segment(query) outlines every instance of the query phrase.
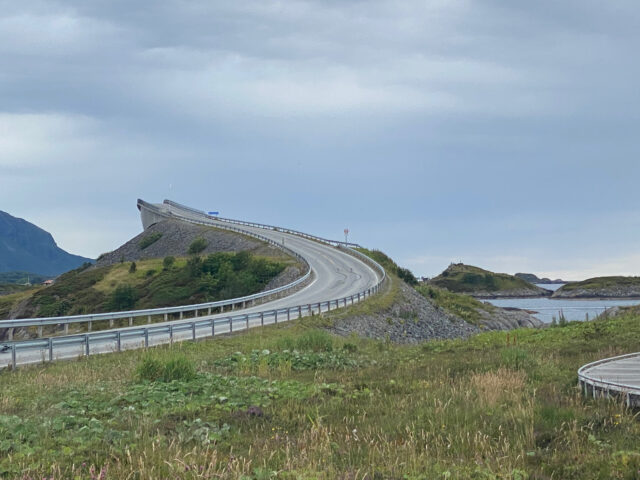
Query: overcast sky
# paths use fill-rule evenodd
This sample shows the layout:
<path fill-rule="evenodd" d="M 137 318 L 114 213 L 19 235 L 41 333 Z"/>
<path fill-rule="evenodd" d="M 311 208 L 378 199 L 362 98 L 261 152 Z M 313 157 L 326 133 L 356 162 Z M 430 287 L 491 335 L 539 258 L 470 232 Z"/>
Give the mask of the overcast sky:
<path fill-rule="evenodd" d="M 413 1 L 210 1 L 0 1 L 0 209 L 35 223 L 52 233 L 60 246 L 73 253 L 93 257 L 117 247 L 142 230 L 135 199 L 159 202 L 166 198 L 231 217 L 287 226 L 337 239 L 348 226 L 352 240 L 386 252 L 419 275 L 434 276 L 455 260 L 509 273 L 524 271 L 572 279 L 603 274 L 640 274 L 640 141 L 638 131 L 640 111 L 640 5 L 638 1 L 542 0 L 534 2 L 433 0 Z"/>

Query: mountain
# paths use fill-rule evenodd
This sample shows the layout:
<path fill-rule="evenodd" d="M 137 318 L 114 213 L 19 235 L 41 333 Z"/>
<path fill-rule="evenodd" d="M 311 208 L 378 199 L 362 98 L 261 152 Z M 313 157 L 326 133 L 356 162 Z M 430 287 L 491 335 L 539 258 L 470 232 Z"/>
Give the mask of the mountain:
<path fill-rule="evenodd" d="M 429 283 L 456 293 L 461 293 L 481 298 L 510 297 L 527 297 L 550 296 L 551 292 L 536 286 L 518 277 L 502 273 L 495 273 L 473 266 L 461 264 L 451 264 L 442 274 L 430 280 Z"/>
<path fill-rule="evenodd" d="M 70 254 L 58 247 L 50 233 L 22 219 L 14 217 L 0 210 L 0 272 L 26 271 L 48 276 L 55 276 L 67 271 L 78 267 L 86 262 L 92 262 L 92 259 Z"/>

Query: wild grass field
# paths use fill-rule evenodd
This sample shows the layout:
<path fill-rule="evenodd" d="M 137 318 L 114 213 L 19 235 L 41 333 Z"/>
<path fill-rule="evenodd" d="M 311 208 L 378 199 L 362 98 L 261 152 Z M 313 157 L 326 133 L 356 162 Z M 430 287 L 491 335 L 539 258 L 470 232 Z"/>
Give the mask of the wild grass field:
<path fill-rule="evenodd" d="M 336 479 L 640 479 L 640 425 L 636 413 L 617 402 L 584 398 L 577 386 L 576 369 L 594 359 L 640 349 L 640 316 L 633 313 L 623 317 L 546 329 L 483 333 L 468 340 L 428 342 L 418 346 L 398 346 L 388 342 L 331 336 L 320 328 L 332 320 L 330 315 L 210 340 L 0 372 L 0 477 L 26 479 L 126 479 Z M 384 295 L 354 307 L 371 309 L 388 301 Z"/>

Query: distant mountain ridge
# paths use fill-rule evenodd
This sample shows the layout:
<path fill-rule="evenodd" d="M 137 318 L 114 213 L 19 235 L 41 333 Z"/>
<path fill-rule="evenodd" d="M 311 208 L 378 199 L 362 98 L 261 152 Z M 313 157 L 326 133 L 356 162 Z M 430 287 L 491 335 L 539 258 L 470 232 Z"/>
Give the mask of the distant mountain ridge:
<path fill-rule="evenodd" d="M 535 284 L 557 284 L 568 283 L 560 279 L 553 280 L 545 277 L 543 278 L 538 277 L 534 274 L 528 273 L 516 273 L 515 276 L 530 283 Z"/>
<path fill-rule="evenodd" d="M 24 219 L 17 218 L 0 210 L 0 272 L 24 271 L 49 276 L 55 276 L 78 267 L 86 262 L 92 262 L 93 260 L 80 256 L 70 254 L 58 247 L 51 234 Z"/>

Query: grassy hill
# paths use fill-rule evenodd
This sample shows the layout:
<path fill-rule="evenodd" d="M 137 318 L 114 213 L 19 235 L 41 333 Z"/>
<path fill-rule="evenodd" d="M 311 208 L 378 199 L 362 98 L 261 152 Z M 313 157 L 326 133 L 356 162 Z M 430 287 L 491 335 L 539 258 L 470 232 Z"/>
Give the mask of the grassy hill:
<path fill-rule="evenodd" d="M 20 318 L 57 316 L 123 310 L 151 308 L 219 300 L 247 295 L 259 292 L 288 266 L 297 263 L 293 260 L 255 256 L 248 252 L 230 253 L 219 252 L 202 257 L 151 259 L 134 262 L 125 262 L 104 267 L 78 269 L 61 275 L 53 286 L 36 289 L 30 297 L 20 296 L 8 297 L 7 301 L 0 303 L 0 317 L 6 318 L 7 313 L 20 302 Z"/>
<path fill-rule="evenodd" d="M 6 478 L 103 478 L 332 479 L 336 478 L 385 479 L 633 479 L 640 468 L 637 417 L 620 402 L 584 398 L 576 385 L 576 370 L 583 364 L 606 356 L 640 349 L 640 317 L 631 315 L 612 319 L 537 330 L 484 333 L 466 340 L 434 341 L 415 346 L 398 346 L 389 342 L 330 336 L 317 327 L 342 311 L 330 315 L 210 340 L 43 365 L 0 373 L 0 475 Z M 366 302 L 349 310 L 353 316 L 372 305 Z M 381 305 L 384 297 L 371 299 Z"/>
<path fill-rule="evenodd" d="M 563 286 L 554 293 L 554 297 L 583 297 L 587 298 L 592 297 L 640 297 L 640 277 L 622 276 L 609 276 L 607 277 L 597 277 L 578 282 L 572 282 Z"/>
<path fill-rule="evenodd" d="M 457 293 L 462 293 L 477 296 L 537 296 L 551 293 L 515 276 L 502 273 L 495 273 L 473 266 L 461 264 L 451 264 L 442 274 L 430 280 L 429 284 Z"/>
<path fill-rule="evenodd" d="M 14 271 L 10 272 L 0 272 L 0 284 L 23 284 L 27 283 L 27 281 L 34 285 L 43 283 L 46 279 L 47 280 L 53 277 L 51 276 L 42 275 L 29 272 L 21 271 Z"/>

